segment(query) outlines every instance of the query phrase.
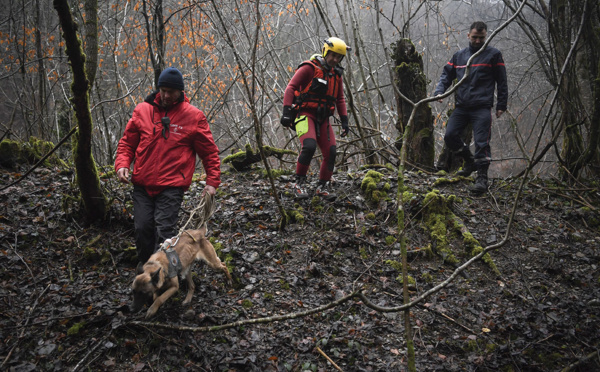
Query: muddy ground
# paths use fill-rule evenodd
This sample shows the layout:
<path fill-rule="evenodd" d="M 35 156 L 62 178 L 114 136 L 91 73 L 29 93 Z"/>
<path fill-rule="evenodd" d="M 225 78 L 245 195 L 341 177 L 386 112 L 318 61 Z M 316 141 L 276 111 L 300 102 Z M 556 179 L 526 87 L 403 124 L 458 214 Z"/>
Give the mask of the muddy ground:
<path fill-rule="evenodd" d="M 287 193 L 291 183 L 287 176 L 278 177 L 276 185 L 285 208 L 298 210 L 304 218 L 278 231 L 280 214 L 271 194 L 270 184 L 259 172 L 225 173 L 218 197 L 218 209 L 209 222 L 210 235 L 222 259 L 227 261 L 235 280 L 233 287 L 224 286 L 224 276 L 203 265 L 196 265 L 194 298 L 189 306 L 182 306 L 183 290 L 170 300 L 150 319 L 144 319 L 145 312 L 129 313 L 135 266 L 130 188 L 116 183 L 113 176 L 102 180 L 111 203 L 110 220 L 101 226 L 88 226 L 78 212 L 72 170 L 39 169 L 23 181 L 6 189 L 21 173 L 2 169 L 0 199 L 0 361 L 3 371 L 336 371 L 406 371 L 407 353 L 403 313 L 375 311 L 357 298 L 343 299 L 359 288 L 376 306 L 391 307 L 402 305 L 402 286 L 399 281 L 400 246 L 393 241 L 398 233 L 395 199 L 396 173 L 379 168 L 391 188 L 390 199 L 375 205 L 367 200 L 360 186 L 366 171 L 336 175 L 338 199 L 333 204 L 314 199 L 296 205 Z M 600 370 L 598 351 L 600 336 L 600 220 L 598 187 L 566 187 L 539 180 L 526 186 L 506 243 L 490 254 L 498 270 L 479 260 L 447 286 L 410 309 L 417 371 L 558 371 L 568 367 L 578 371 Z M 467 180 L 435 185 L 440 176 L 421 172 L 407 172 L 406 183 L 418 197 L 436 188 L 443 195 L 457 195 L 451 209 L 482 247 L 499 243 L 505 236 L 519 181 L 493 179 L 489 194 L 477 197 L 469 194 Z M 407 239 L 410 275 L 416 280 L 410 289 L 413 299 L 449 277 L 456 267 L 439 254 L 430 256 L 431 238 L 424 225 L 418 204 L 408 209 Z M 182 225 L 198 201 L 201 188 L 191 187 L 181 214 Z M 449 244 L 461 263 L 471 256 L 455 238 Z M 302 317 L 305 312 L 341 299 L 340 305 Z M 292 319 L 261 323 L 261 319 L 285 315 Z M 219 330 L 209 328 L 235 322 L 243 324 Z"/>

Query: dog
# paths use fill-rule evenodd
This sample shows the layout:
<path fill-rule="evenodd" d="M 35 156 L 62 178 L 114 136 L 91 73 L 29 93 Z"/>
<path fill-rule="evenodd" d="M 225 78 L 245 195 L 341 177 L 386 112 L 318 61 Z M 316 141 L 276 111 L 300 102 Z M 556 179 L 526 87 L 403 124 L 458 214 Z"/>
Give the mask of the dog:
<path fill-rule="evenodd" d="M 179 287 L 178 274 L 187 281 L 188 290 L 183 305 L 190 304 L 195 288 L 190 270 L 195 260 L 203 260 L 214 269 L 222 271 L 227 278 L 227 283 L 230 287 L 233 281 L 227 267 L 218 257 L 213 246 L 205 236 L 206 232 L 206 226 L 198 230 L 185 230 L 170 248 L 164 249 L 168 244 L 164 244 L 159 250 L 155 252 L 143 266 L 142 270 L 138 272 L 132 284 L 133 298 L 132 312 L 138 312 L 147 303 L 153 300 L 152 305 L 147 309 L 146 318 L 154 316 L 161 305 L 178 291 Z M 175 269 L 178 265 L 179 270 Z"/>

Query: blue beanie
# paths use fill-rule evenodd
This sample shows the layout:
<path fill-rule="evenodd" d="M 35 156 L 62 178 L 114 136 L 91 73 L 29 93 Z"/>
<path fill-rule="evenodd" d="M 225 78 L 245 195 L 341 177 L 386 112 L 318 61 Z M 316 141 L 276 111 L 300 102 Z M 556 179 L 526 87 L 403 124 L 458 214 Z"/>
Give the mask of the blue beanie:
<path fill-rule="evenodd" d="M 169 67 L 162 71 L 159 77 L 157 87 L 159 88 L 163 87 L 172 88 L 184 91 L 184 86 L 183 77 L 181 73 L 177 68 Z"/>

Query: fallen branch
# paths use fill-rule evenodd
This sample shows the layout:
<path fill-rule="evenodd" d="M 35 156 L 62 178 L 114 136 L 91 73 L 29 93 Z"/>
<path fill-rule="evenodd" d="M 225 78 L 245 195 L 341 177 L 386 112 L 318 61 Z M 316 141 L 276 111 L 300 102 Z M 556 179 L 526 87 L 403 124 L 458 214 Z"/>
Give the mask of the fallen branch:
<path fill-rule="evenodd" d="M 166 329 L 181 331 L 200 332 L 210 332 L 223 330 L 251 324 L 258 324 L 275 322 L 285 320 L 300 318 L 333 308 L 350 300 L 358 295 L 358 292 L 352 292 L 352 293 L 328 304 L 312 309 L 305 311 L 283 315 L 245 320 L 225 324 L 216 326 L 200 327 L 179 326 L 154 322 L 132 321 L 126 325 L 133 325 Z"/>

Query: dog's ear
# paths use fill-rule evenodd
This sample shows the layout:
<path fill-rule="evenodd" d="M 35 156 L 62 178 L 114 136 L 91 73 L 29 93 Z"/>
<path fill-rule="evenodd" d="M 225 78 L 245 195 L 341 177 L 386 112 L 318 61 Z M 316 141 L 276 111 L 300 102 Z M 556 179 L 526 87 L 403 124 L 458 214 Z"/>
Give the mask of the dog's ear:
<path fill-rule="evenodd" d="M 160 276 L 159 274 L 162 268 L 160 268 L 154 272 L 151 276 L 152 281 L 153 285 L 158 286 L 158 284 L 160 280 Z"/>

